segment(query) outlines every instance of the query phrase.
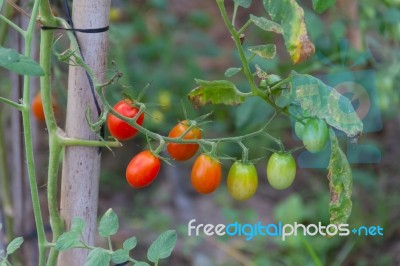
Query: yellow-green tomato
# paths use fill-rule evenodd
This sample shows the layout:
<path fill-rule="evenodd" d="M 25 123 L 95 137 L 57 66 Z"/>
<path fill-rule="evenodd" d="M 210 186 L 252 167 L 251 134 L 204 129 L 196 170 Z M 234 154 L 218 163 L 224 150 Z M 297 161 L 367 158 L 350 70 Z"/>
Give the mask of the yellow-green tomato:
<path fill-rule="evenodd" d="M 296 174 L 296 163 L 292 155 L 288 153 L 280 154 L 275 152 L 270 158 L 267 165 L 267 177 L 269 182 L 272 187 L 276 189 L 281 190 L 288 188 L 293 182 Z"/>
<path fill-rule="evenodd" d="M 304 127 L 303 136 L 303 143 L 305 147 L 309 152 L 314 153 L 320 152 L 326 145 L 327 144 L 329 135 L 328 128 L 324 120 L 318 119 L 309 119 Z"/>
<path fill-rule="evenodd" d="M 257 189 L 258 185 L 258 177 L 256 169 L 254 165 L 250 163 L 243 163 L 236 161 L 231 167 L 228 175 L 227 182 L 228 191 L 233 198 L 237 200 L 246 200 L 252 197 L 255 193 Z"/>

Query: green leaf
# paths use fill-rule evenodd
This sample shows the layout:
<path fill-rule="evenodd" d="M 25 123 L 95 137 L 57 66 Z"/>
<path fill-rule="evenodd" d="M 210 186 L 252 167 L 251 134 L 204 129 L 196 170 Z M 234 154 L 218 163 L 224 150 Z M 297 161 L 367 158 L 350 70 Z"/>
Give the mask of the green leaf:
<path fill-rule="evenodd" d="M 236 105 L 244 102 L 245 98 L 239 94 L 239 92 L 236 87 L 232 82 L 224 80 L 208 81 L 196 79 L 196 81 L 199 86 L 191 91 L 188 95 L 189 100 L 193 103 L 194 107 L 197 108 L 201 107 L 207 104 L 215 104 Z"/>
<path fill-rule="evenodd" d="M 124 249 L 117 249 L 112 255 L 111 259 L 113 263 L 117 264 L 121 264 L 127 262 L 129 259 L 129 251 Z"/>
<path fill-rule="evenodd" d="M 336 0 L 314 0 L 312 1 L 313 5 L 313 9 L 319 13 L 321 13 L 323 12 L 332 6 L 336 3 Z"/>
<path fill-rule="evenodd" d="M 35 76 L 43 76 L 44 72 L 40 65 L 34 61 L 30 58 L 23 55 L 12 49 L 8 49 L 0 46 L 0 66 L 1 66 L 9 70 L 17 73 L 22 75 Z"/>
<path fill-rule="evenodd" d="M 8 262 L 2 261 L 0 262 L 0 266 L 10 266 L 6 263 Z"/>
<path fill-rule="evenodd" d="M 76 232 L 72 231 L 71 231 L 63 233 L 58 239 L 57 239 L 55 248 L 59 251 L 62 251 L 67 250 L 76 246 L 80 244 L 80 234 Z"/>
<path fill-rule="evenodd" d="M 177 239 L 177 234 L 175 230 L 168 230 L 159 236 L 151 245 L 148 250 L 147 255 L 148 260 L 152 262 L 157 263 L 159 259 L 163 259 L 169 257 L 175 246 Z"/>
<path fill-rule="evenodd" d="M 136 237 L 133 237 L 126 239 L 123 244 L 123 247 L 124 249 L 129 251 L 135 248 L 137 244 L 137 240 Z"/>
<path fill-rule="evenodd" d="M 333 130 L 331 128 L 330 132 L 331 144 L 331 156 L 328 168 L 328 176 L 330 192 L 330 202 L 329 206 L 330 218 L 330 224 L 339 224 L 346 223 L 350 215 L 352 207 L 351 195 L 352 193 L 352 173 L 351 168 L 345 155 L 339 146 L 338 141 Z"/>
<path fill-rule="evenodd" d="M 107 253 L 104 249 L 100 248 L 95 248 L 90 252 L 84 265 L 85 266 L 109 266 L 111 259 L 111 255 Z"/>
<path fill-rule="evenodd" d="M 276 51 L 276 46 L 273 44 L 266 44 L 268 45 L 264 45 L 254 46 L 248 47 L 248 50 L 253 53 L 263 58 L 268 59 L 272 59 L 275 57 Z"/>
<path fill-rule="evenodd" d="M 0 11 L 2 9 L 3 3 L 5 1 L 1 0 L 0 1 Z"/>
<path fill-rule="evenodd" d="M 298 63 L 305 60 L 315 52 L 315 48 L 308 35 L 306 25 L 304 19 L 304 11 L 295 0 L 281 0 L 279 1 L 263 0 L 264 7 L 270 16 L 272 20 L 280 24 L 283 29 L 283 35 L 286 47 L 294 63 Z"/>
<path fill-rule="evenodd" d="M 110 208 L 106 212 L 101 219 L 98 227 L 99 235 L 103 237 L 108 237 L 115 234 L 118 230 L 119 226 L 118 218 L 114 211 Z"/>
<path fill-rule="evenodd" d="M 252 0 L 234 0 L 235 4 L 237 4 L 237 5 L 245 8 L 249 8 L 252 2 Z"/>
<path fill-rule="evenodd" d="M 227 77 L 231 77 L 235 75 L 241 71 L 243 69 L 241 68 L 230 68 L 226 70 L 224 75 Z"/>
<path fill-rule="evenodd" d="M 133 265 L 138 266 L 150 266 L 147 262 L 140 261 L 138 262 L 137 262 Z"/>
<path fill-rule="evenodd" d="M 291 86 L 292 88 L 290 92 L 282 92 L 281 98 L 290 97 L 290 101 L 293 105 L 297 105 L 303 116 L 317 117 L 326 121 L 329 125 L 346 133 L 350 138 L 354 138 L 360 135 L 363 129 L 363 125 L 352 105 L 349 99 L 340 94 L 339 92 L 325 84 L 320 80 L 312 76 L 299 74 L 292 72 L 292 79 Z"/>
<path fill-rule="evenodd" d="M 71 225 L 71 231 L 76 232 L 74 233 L 82 234 L 83 231 L 85 226 L 85 222 L 82 218 L 76 217 L 74 218 L 73 219 Z"/>
<path fill-rule="evenodd" d="M 24 240 L 22 237 L 18 237 L 14 239 L 7 245 L 6 251 L 7 255 L 13 254 L 22 244 Z"/>
<path fill-rule="evenodd" d="M 0 223 L 0 232 L 2 228 L 2 223 Z"/>
<path fill-rule="evenodd" d="M 267 19 L 263 17 L 258 17 L 253 15 L 249 15 L 251 20 L 256 26 L 265 31 L 279 33 L 277 34 L 282 34 L 283 32 L 283 28 L 277 23 Z"/>

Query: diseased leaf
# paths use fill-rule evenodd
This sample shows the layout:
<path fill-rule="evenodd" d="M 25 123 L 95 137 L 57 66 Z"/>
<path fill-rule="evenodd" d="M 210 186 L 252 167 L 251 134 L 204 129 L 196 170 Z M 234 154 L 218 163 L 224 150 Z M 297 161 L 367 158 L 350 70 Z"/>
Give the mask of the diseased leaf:
<path fill-rule="evenodd" d="M 101 219 L 98 227 L 99 235 L 103 237 L 107 237 L 113 235 L 118 231 L 119 225 L 118 218 L 114 211 L 110 208 L 106 212 L 102 217 Z"/>
<path fill-rule="evenodd" d="M 22 75 L 35 76 L 43 76 L 44 72 L 40 65 L 36 62 L 30 58 L 23 55 L 12 49 L 7 49 L 0 46 L 0 66 L 1 66 L 9 70 L 17 73 Z"/>
<path fill-rule="evenodd" d="M 160 235 L 151 245 L 148 250 L 147 255 L 148 260 L 152 262 L 156 263 L 160 260 L 158 259 L 163 259 L 169 257 L 171 254 L 174 248 L 176 243 L 177 237 L 176 231 L 172 230 L 168 230 Z"/>
<path fill-rule="evenodd" d="M 283 35 L 286 47 L 294 63 L 299 63 L 305 60 L 315 52 L 315 48 L 308 35 L 306 25 L 304 19 L 304 10 L 299 6 L 295 0 L 283 0 L 277 1 L 267 0 L 263 0 L 264 7 L 270 16 L 272 20 L 280 24 L 283 29 Z"/>
<path fill-rule="evenodd" d="M 230 68 L 226 70 L 224 75 L 227 77 L 231 77 L 235 75 L 241 71 L 243 69 L 241 68 Z"/>
<path fill-rule="evenodd" d="M 346 133 L 349 138 L 355 138 L 359 136 L 363 129 L 363 125 L 352 105 L 350 100 L 342 95 L 333 88 L 325 84 L 320 80 L 312 76 L 299 74 L 293 71 L 292 74 L 291 91 L 283 91 L 277 102 L 282 107 L 291 104 L 290 108 L 295 112 L 302 116 L 306 116 L 317 117 L 324 120 L 333 127 Z"/>
<path fill-rule="evenodd" d="M 111 259 L 113 263 L 117 264 L 121 264 L 127 262 L 129 259 L 129 251 L 124 249 L 117 249 L 112 255 Z"/>
<path fill-rule="evenodd" d="M 193 103 L 194 107 L 197 108 L 201 107 L 207 104 L 215 104 L 236 105 L 241 103 L 245 100 L 243 96 L 239 95 L 239 92 L 233 83 L 229 81 L 223 80 L 212 81 L 208 81 L 196 79 L 196 81 L 199 86 L 191 91 L 188 95 L 189 100 Z"/>
<path fill-rule="evenodd" d="M 111 255 L 107 253 L 104 249 L 100 248 L 95 248 L 90 252 L 84 265 L 85 266 L 109 266 L 111 259 Z"/>
<path fill-rule="evenodd" d="M 277 23 L 267 19 L 263 17 L 259 17 L 252 15 L 250 15 L 250 18 L 256 26 L 265 31 L 279 33 L 277 34 L 282 34 L 283 32 L 283 28 Z"/>
<path fill-rule="evenodd" d="M 13 239 L 8 245 L 6 249 L 7 256 L 8 255 L 13 254 L 16 250 L 20 248 L 20 247 L 24 241 L 25 240 L 21 237 L 16 237 L 18 238 Z"/>
<path fill-rule="evenodd" d="M 249 8 L 252 2 L 252 0 L 234 0 L 235 4 L 239 5 L 240 6 L 245 8 Z"/>
<path fill-rule="evenodd" d="M 333 130 L 330 128 L 331 150 L 331 156 L 328 168 L 328 176 L 330 192 L 330 203 L 329 205 L 330 221 L 331 224 L 339 224 L 346 223 L 350 215 L 352 207 L 351 195 L 352 193 L 352 173 L 351 168 L 345 155 L 339 146 L 338 141 Z"/>
<path fill-rule="evenodd" d="M 314 0 L 312 1 L 313 5 L 313 9 L 319 13 L 321 13 L 323 12 L 332 6 L 336 3 L 336 0 Z"/>
<path fill-rule="evenodd" d="M 55 248 L 59 251 L 63 251 L 74 247 L 80 244 L 80 234 L 76 232 L 72 231 L 68 231 L 70 232 L 66 232 L 59 236 L 59 238 L 57 239 Z"/>
<path fill-rule="evenodd" d="M 124 249 L 129 251 L 135 248 L 137 244 L 137 240 L 136 237 L 133 237 L 126 239 L 123 244 L 123 247 Z"/>
<path fill-rule="evenodd" d="M 276 51 L 276 46 L 273 44 L 266 44 L 268 45 L 263 45 L 248 47 L 248 50 L 253 53 L 263 58 L 268 59 L 272 59 L 275 57 Z"/>

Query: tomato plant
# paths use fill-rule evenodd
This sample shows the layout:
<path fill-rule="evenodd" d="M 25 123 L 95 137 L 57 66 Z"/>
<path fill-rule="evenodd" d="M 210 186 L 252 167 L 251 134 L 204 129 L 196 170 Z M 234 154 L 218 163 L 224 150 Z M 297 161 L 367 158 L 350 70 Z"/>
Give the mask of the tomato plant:
<path fill-rule="evenodd" d="M 110 113 L 107 118 L 107 125 L 111 135 L 115 138 L 119 140 L 127 140 L 134 137 L 139 131 L 124 121 Z M 132 101 L 125 99 L 118 102 L 113 108 L 113 109 L 121 115 L 126 117 L 131 118 L 135 117 L 139 110 L 138 108 L 134 107 Z M 142 125 L 144 121 L 144 112 L 137 118 L 136 122 L 138 125 Z"/>
<path fill-rule="evenodd" d="M 191 181 L 193 186 L 196 191 L 200 193 L 207 194 L 212 192 L 216 190 L 220 183 L 222 174 L 222 168 L 220 163 L 217 159 L 205 154 L 200 154 L 202 155 L 198 156 L 193 165 L 191 173 Z"/>
<path fill-rule="evenodd" d="M 227 182 L 228 191 L 233 198 L 237 200 L 246 200 L 252 197 L 255 193 L 257 189 L 258 185 L 258 177 L 257 172 L 255 166 L 251 163 L 235 162 L 231 167 L 228 175 Z"/>
<path fill-rule="evenodd" d="M 326 145 L 328 141 L 328 128 L 326 124 L 323 120 L 319 119 L 309 119 L 305 125 L 304 127 L 303 136 L 303 142 L 305 146 L 306 149 L 312 153 L 316 153 L 322 150 Z"/>
<path fill-rule="evenodd" d="M 288 188 L 293 182 L 296 174 L 296 163 L 292 155 L 288 153 L 274 153 L 270 158 L 267 164 L 267 177 L 270 184 L 273 188 L 280 190 Z"/>
<path fill-rule="evenodd" d="M 197 151 L 200 145 L 196 144 L 189 144 L 169 143 L 167 146 L 167 150 L 172 158 L 178 161 L 182 161 L 190 159 Z M 186 131 L 188 131 L 186 135 L 182 139 L 201 139 L 201 133 L 200 129 L 196 128 L 189 129 L 188 121 L 184 120 L 176 125 L 169 133 L 168 137 L 174 138 L 178 138 L 182 136 Z"/>
<path fill-rule="evenodd" d="M 132 159 L 128 165 L 126 171 L 126 178 L 128 182 L 132 187 L 137 188 L 141 188 L 147 186 L 152 183 L 155 179 L 159 172 L 161 163 L 160 164 L 160 159 L 156 156 L 150 151 L 146 150 L 138 154 L 134 157 Z"/>

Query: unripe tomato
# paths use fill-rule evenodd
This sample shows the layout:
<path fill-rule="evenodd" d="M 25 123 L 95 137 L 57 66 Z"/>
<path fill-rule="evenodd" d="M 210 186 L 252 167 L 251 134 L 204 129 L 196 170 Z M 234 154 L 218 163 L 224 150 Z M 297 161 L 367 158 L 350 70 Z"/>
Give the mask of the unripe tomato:
<path fill-rule="evenodd" d="M 31 105 L 31 109 L 33 114 L 36 119 L 43 122 L 44 120 L 45 122 L 45 117 L 41 95 L 40 93 L 37 93 L 33 99 Z M 55 98 L 52 101 L 53 106 L 53 110 L 57 109 L 56 108 Z"/>
<path fill-rule="evenodd" d="M 147 149 L 138 154 L 134 157 L 132 159 L 128 165 L 126 171 L 126 177 L 127 181 L 132 187 L 137 188 L 141 188 L 147 186 L 153 182 L 158 174 L 160 169 L 160 159 Z"/>
<path fill-rule="evenodd" d="M 220 162 L 216 159 L 207 155 L 203 154 L 196 159 L 192 168 L 191 179 L 192 185 L 196 191 L 200 193 L 207 194 L 212 192 L 216 190 L 220 183 L 222 174 L 222 168 Z"/>
<path fill-rule="evenodd" d="M 139 131 L 124 121 L 115 116 L 110 113 L 107 118 L 107 125 L 111 135 L 115 138 L 119 140 L 127 140 L 135 136 Z M 121 115 L 130 118 L 132 118 L 138 113 L 139 109 L 133 106 L 133 104 L 129 99 L 125 99 L 118 102 L 113 108 L 113 109 Z M 142 113 L 135 122 L 139 125 L 142 125 L 144 120 L 144 114 Z"/>
<path fill-rule="evenodd" d="M 302 123 L 298 121 L 295 122 L 295 133 L 297 137 L 301 140 L 303 139 L 304 128 L 306 123 L 307 123 L 308 119 L 304 119 L 302 122 L 304 123 Z"/>
<path fill-rule="evenodd" d="M 267 177 L 270 184 L 273 188 L 280 190 L 288 188 L 293 182 L 296 174 L 296 164 L 294 159 L 291 154 L 284 154 L 274 153 L 270 158 L 267 165 Z"/>
<path fill-rule="evenodd" d="M 228 175 L 227 182 L 228 191 L 233 198 L 237 200 L 246 200 L 252 197 L 255 193 L 257 189 L 258 185 L 258 177 L 256 169 L 254 165 L 250 163 L 235 162 L 231 167 Z"/>
<path fill-rule="evenodd" d="M 328 141 L 328 128 L 326 124 L 323 120 L 319 119 L 309 119 L 306 124 L 304 128 L 303 137 L 303 145 L 304 143 L 306 149 L 312 153 L 316 153 L 320 151 L 324 148 Z"/>
<path fill-rule="evenodd" d="M 111 22 L 117 22 L 121 20 L 122 16 L 122 10 L 119 8 L 115 7 L 111 7 L 110 11 L 109 16 Z"/>
<path fill-rule="evenodd" d="M 168 152 L 172 158 L 178 161 L 182 161 L 190 159 L 197 151 L 200 145 L 196 144 L 186 144 L 172 143 L 168 143 L 167 148 Z M 188 121 L 184 120 L 176 125 L 169 133 L 168 137 L 174 138 L 178 138 L 183 135 L 184 132 L 189 128 Z M 200 129 L 196 128 L 192 128 L 182 139 L 201 139 L 201 133 Z"/>

